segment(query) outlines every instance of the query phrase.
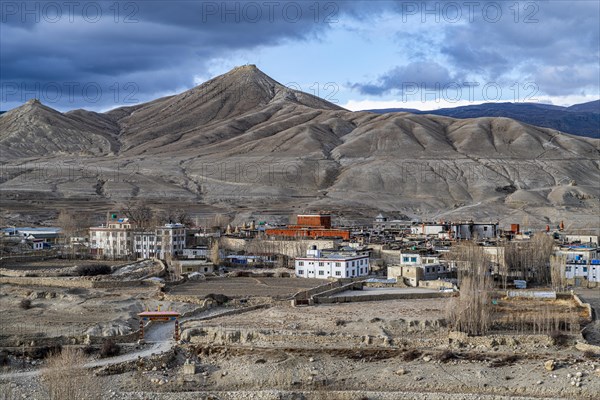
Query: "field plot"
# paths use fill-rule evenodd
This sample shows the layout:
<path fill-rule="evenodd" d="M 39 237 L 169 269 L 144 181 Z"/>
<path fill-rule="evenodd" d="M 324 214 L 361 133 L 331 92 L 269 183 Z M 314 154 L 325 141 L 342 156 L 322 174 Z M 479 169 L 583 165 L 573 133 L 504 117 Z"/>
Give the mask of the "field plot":
<path fill-rule="evenodd" d="M 174 295 L 193 296 L 203 297 L 209 294 L 223 294 L 229 297 L 235 298 L 246 297 L 270 297 L 282 299 L 291 297 L 299 291 L 309 289 L 327 283 L 327 280 L 311 279 L 288 278 L 266 277 L 234 277 L 230 278 L 210 278 L 204 281 L 191 281 L 173 288 L 170 293 Z"/>
<path fill-rule="evenodd" d="M 292 326 L 296 329 L 317 330 L 324 330 L 338 333 L 344 331 L 354 331 L 364 334 L 375 325 L 377 334 L 381 333 L 378 327 L 397 321 L 429 321 L 443 318 L 447 299 L 416 299 L 414 300 L 397 300 L 374 302 L 344 303 L 306 307 L 272 307 L 268 309 L 258 310 L 243 314 L 219 317 L 204 323 L 208 325 L 213 324 L 223 326 L 232 325 L 238 327 L 272 328 L 276 329 L 288 325 Z"/>
<path fill-rule="evenodd" d="M 101 265 L 112 266 L 125 264 L 123 261 L 95 260 L 80 260 L 76 259 L 72 260 L 66 259 L 52 259 L 50 260 L 38 261 L 16 262 L 13 261 L 0 263 L 0 268 L 4 268 L 10 270 L 16 270 L 20 271 L 25 270 L 36 270 L 55 269 L 66 268 L 76 266 L 94 266 Z"/>
<path fill-rule="evenodd" d="M 511 299 L 499 299 L 493 310 L 495 322 L 494 328 L 498 330 L 510 330 L 534 333 L 550 333 L 554 331 L 565 330 L 574 333 L 580 330 L 580 325 L 586 325 L 588 316 L 585 308 L 581 307 L 572 299 L 558 299 L 554 300 L 546 299 L 535 299 L 513 298 Z"/>

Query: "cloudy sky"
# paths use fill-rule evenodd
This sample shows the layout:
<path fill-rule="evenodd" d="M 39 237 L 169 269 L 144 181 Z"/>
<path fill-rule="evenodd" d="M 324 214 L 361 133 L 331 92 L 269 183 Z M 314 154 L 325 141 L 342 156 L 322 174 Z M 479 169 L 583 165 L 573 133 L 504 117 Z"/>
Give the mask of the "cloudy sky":
<path fill-rule="evenodd" d="M 567 105 L 599 99 L 600 21 L 600 2 L 593 0 L 565 1 L 229 1 L 204 2 L 200 1 L 10 1 L 0 0 L 0 110 L 11 109 L 34 97 L 61 111 L 79 108 L 102 111 L 184 91 L 238 65 L 253 64 L 281 83 L 314 94 L 352 110 L 399 107 L 427 110 L 490 101 L 539 102 Z"/>

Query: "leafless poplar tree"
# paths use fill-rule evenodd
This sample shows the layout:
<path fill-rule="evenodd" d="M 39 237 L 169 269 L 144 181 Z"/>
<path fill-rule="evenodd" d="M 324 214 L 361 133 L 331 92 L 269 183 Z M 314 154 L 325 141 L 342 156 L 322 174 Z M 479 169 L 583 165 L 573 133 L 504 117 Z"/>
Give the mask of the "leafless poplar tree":
<path fill-rule="evenodd" d="M 490 293 L 493 287 L 493 281 L 489 269 L 489 259 L 482 247 L 478 246 L 473 242 L 466 242 L 456 246 L 449 256 L 458 265 L 458 275 L 460 291 L 460 296 L 454 299 L 448 310 L 448 317 L 450 326 L 459 331 L 472 335 L 485 335 L 491 327 L 492 319 L 492 313 Z"/>

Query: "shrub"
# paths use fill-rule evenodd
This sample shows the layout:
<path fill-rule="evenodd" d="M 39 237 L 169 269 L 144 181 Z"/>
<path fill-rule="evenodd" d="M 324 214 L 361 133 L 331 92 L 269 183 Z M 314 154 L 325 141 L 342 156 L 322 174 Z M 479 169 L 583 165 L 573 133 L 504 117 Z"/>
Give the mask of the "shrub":
<path fill-rule="evenodd" d="M 444 363 L 457 358 L 455 354 L 451 351 L 450 350 L 446 350 L 441 353 L 439 353 L 436 357 L 436 359 Z"/>
<path fill-rule="evenodd" d="M 88 344 L 89 345 L 85 345 L 82 350 L 85 355 L 90 355 L 94 353 L 95 352 L 95 348 L 92 345 Z"/>
<path fill-rule="evenodd" d="M 495 360 L 490 363 L 490 367 L 495 368 L 502 367 L 510 365 L 512 365 L 520 359 L 521 358 L 517 355 L 508 355 Z"/>
<path fill-rule="evenodd" d="M 405 361 L 412 361 L 418 359 L 422 354 L 422 352 L 416 349 L 410 349 L 403 353 L 402 358 Z"/>
<path fill-rule="evenodd" d="M 335 321 L 335 325 L 338 326 L 344 326 L 346 325 L 346 321 L 341 319 L 339 319 Z"/>
<path fill-rule="evenodd" d="M 50 346 L 32 347 L 28 352 L 29 356 L 34 359 L 43 359 L 53 354 L 57 354 L 62 351 L 62 347 L 59 343 L 58 345 Z"/>
<path fill-rule="evenodd" d="M 211 299 L 215 301 L 219 305 L 225 304 L 226 303 L 230 300 L 229 297 L 223 294 L 214 294 L 212 293 L 205 296 L 205 299 Z"/>
<path fill-rule="evenodd" d="M 569 336 L 559 331 L 554 331 L 549 335 L 552 340 L 554 345 L 557 346 L 562 347 L 567 345 L 569 340 Z"/>
<path fill-rule="evenodd" d="M 100 354 L 102 358 L 117 356 L 120 352 L 120 347 L 111 339 L 105 340 L 100 350 Z"/>
<path fill-rule="evenodd" d="M 107 265 L 83 265 L 75 267 L 75 274 L 78 276 L 89 276 L 106 275 L 111 273 L 111 268 Z"/>
<path fill-rule="evenodd" d="M 32 304 L 31 300 L 26 298 L 20 301 L 20 307 L 25 310 L 27 310 L 31 308 Z"/>
<path fill-rule="evenodd" d="M 599 355 L 594 352 L 590 350 L 588 350 L 583 353 L 584 358 L 591 359 L 593 360 L 599 357 L 600 357 L 600 355 Z"/>

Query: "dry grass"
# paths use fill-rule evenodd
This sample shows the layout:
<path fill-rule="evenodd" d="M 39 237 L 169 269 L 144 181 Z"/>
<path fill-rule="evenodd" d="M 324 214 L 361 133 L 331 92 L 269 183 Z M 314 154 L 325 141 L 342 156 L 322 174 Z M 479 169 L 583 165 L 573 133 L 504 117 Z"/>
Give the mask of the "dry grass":
<path fill-rule="evenodd" d="M 59 353 L 55 354 L 49 358 L 46 368 L 43 373 L 44 383 L 46 387 L 49 400 L 101 400 L 103 396 L 94 379 L 92 371 L 88 370 L 84 366 L 88 359 L 80 350 L 69 348 L 65 348 Z"/>

